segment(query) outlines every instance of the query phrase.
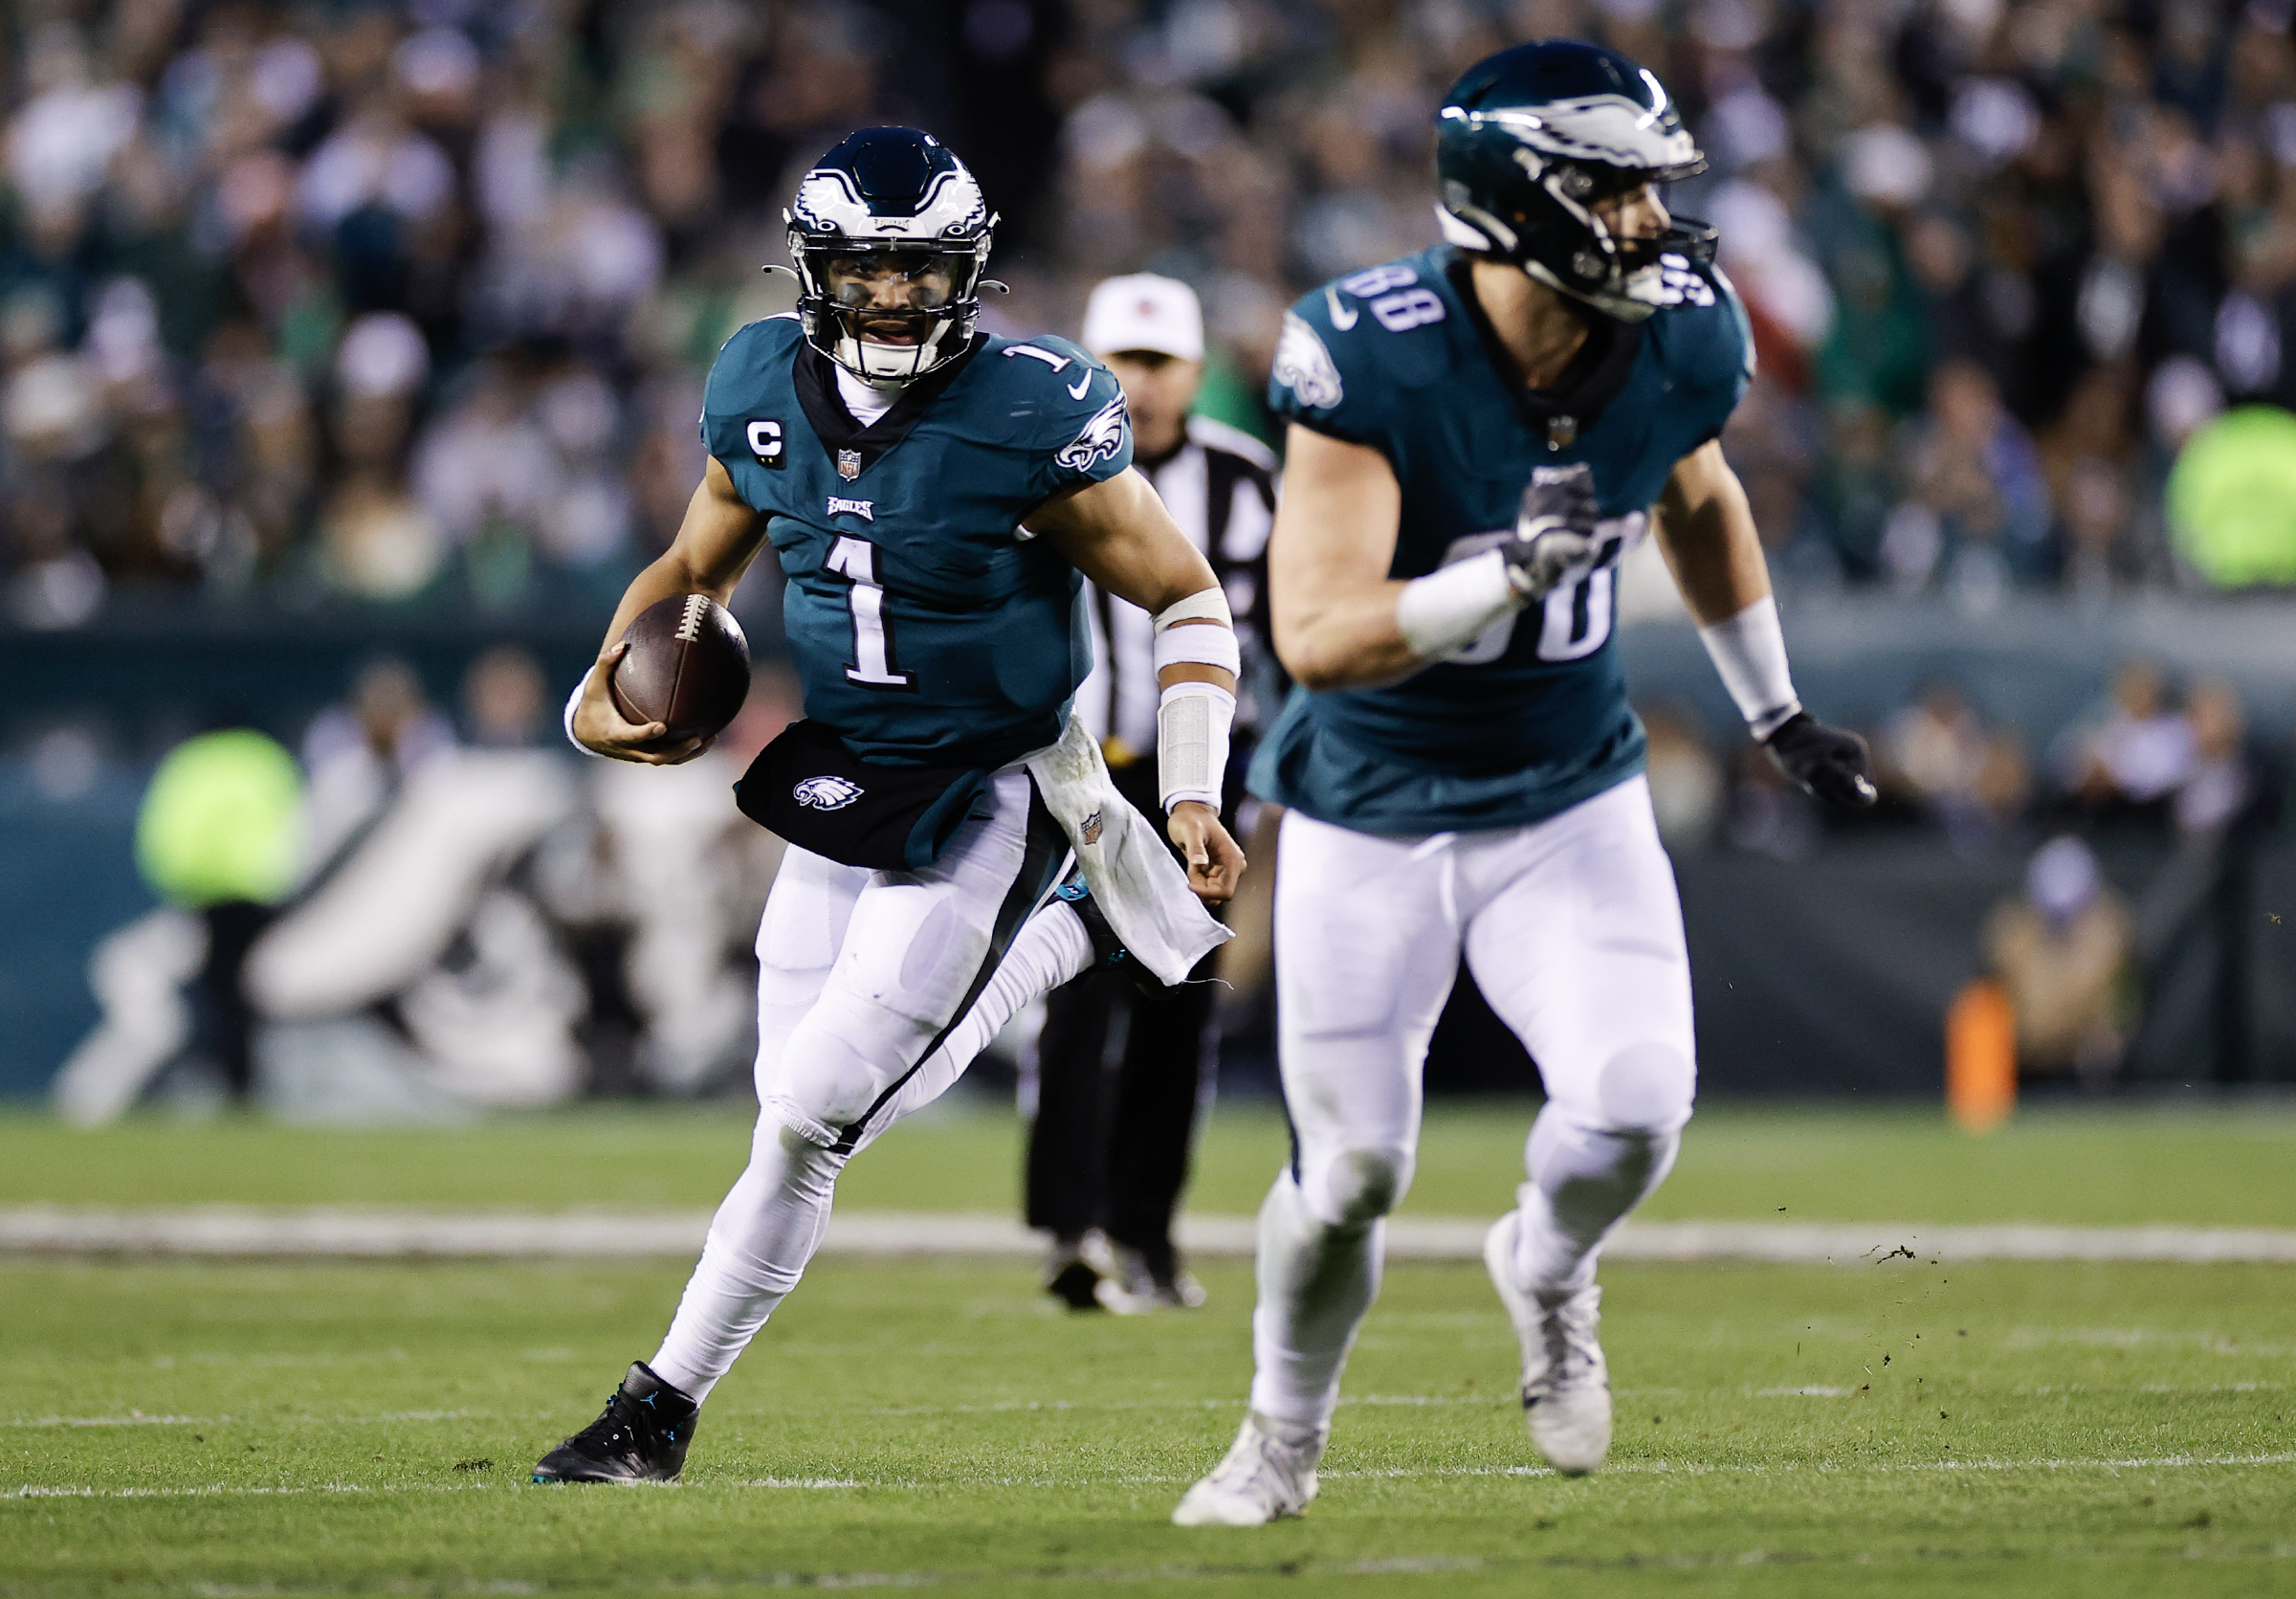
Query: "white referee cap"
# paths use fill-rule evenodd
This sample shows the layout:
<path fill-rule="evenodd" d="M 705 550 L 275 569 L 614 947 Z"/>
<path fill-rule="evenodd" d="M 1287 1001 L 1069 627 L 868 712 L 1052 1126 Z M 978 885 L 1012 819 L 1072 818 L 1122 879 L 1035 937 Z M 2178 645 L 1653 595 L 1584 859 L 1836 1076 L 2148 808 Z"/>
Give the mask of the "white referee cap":
<path fill-rule="evenodd" d="M 1107 278 L 1094 287 L 1089 300 L 1080 341 L 1088 351 L 1100 358 L 1125 351 L 1153 351 L 1187 361 L 1202 361 L 1204 353 L 1203 321 L 1198 296 L 1186 283 L 1158 275 L 1137 274 Z"/>

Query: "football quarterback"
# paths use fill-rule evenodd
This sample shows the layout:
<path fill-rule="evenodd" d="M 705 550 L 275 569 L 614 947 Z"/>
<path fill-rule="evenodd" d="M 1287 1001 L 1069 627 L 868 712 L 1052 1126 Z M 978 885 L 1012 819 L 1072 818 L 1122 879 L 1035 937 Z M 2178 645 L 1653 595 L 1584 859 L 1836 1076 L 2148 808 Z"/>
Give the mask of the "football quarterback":
<path fill-rule="evenodd" d="M 537 1482 L 667 1480 L 680 1472 L 702 1400 L 800 1277 L 823 1235 L 837 1174 L 857 1150 L 955 1080 L 998 1017 L 1124 947 L 1173 980 L 1225 935 L 1199 902 L 1231 896 L 1245 862 L 1218 817 L 1238 654 L 1227 605 L 1211 570 L 1137 472 L 1122 393 L 1109 370 L 1066 340 L 990 337 L 977 326 L 994 220 L 970 171 L 928 133 L 882 126 L 853 134 L 805 174 L 787 219 L 798 305 L 735 332 L 708 375 L 700 428 L 710 457 L 673 547 L 630 584 L 607 639 L 655 602 L 684 592 L 727 600 L 752 560 L 770 546 L 786 579 L 784 615 L 807 714 L 762 753 L 740 783 L 740 806 L 790 842 L 759 931 L 759 1122 L 750 1163 L 718 1210 L 667 1337 L 651 1359 L 633 1363 L 601 1416 L 537 1464 Z M 1069 720 L 1070 701 L 1091 664 L 1078 611 L 1083 577 L 1156 617 L 1160 799 L 1186 875 L 1109 787 L 1096 745 Z M 703 744 L 624 718 L 607 688 L 621 647 L 608 644 L 567 706 L 568 736 L 592 753 L 655 765 L 691 759 Z"/>

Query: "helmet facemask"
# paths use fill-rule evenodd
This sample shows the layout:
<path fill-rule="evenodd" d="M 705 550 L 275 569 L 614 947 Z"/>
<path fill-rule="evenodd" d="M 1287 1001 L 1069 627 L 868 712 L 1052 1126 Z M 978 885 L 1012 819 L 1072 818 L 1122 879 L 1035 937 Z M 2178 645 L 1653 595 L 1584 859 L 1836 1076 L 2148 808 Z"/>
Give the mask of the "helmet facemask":
<path fill-rule="evenodd" d="M 1654 237 L 1623 237 L 1602 219 L 1607 201 L 1696 175 L 1707 164 L 1657 77 L 1614 52 L 1568 40 L 1514 47 L 1478 63 L 1456 84 L 1437 119 L 1438 218 L 1446 240 L 1511 263 L 1556 291 L 1619 320 L 1639 321 L 1682 298 L 1681 274 L 1711 259 L 1714 235 L 1704 224 L 1678 222 Z"/>
<path fill-rule="evenodd" d="M 977 294 L 986 255 L 986 239 L 953 246 L 893 244 L 840 238 L 809 239 L 792 228 L 789 244 L 801 282 L 799 311 L 808 343 L 842 367 L 872 384 L 901 386 L 959 354 L 971 341 L 979 316 Z"/>
<path fill-rule="evenodd" d="M 858 130 L 830 150 L 799 183 L 786 239 L 801 285 L 797 309 L 808 344 L 846 370 L 880 388 L 898 388 L 958 358 L 971 344 L 979 315 L 978 299 L 996 220 L 969 170 L 930 135 L 913 128 L 887 126 Z"/>

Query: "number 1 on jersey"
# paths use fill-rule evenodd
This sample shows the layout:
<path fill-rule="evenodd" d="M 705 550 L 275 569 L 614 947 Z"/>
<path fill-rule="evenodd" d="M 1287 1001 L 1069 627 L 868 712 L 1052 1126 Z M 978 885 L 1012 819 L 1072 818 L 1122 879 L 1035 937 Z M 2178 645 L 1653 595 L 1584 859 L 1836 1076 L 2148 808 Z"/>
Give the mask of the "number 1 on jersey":
<path fill-rule="evenodd" d="M 875 578 L 873 545 L 864 539 L 839 535 L 826 563 L 828 569 L 850 579 L 849 607 L 854 638 L 853 660 L 845 667 L 848 680 L 870 686 L 893 688 L 914 688 L 914 676 L 894 669 L 893 649 L 884 614 L 884 590 Z"/>

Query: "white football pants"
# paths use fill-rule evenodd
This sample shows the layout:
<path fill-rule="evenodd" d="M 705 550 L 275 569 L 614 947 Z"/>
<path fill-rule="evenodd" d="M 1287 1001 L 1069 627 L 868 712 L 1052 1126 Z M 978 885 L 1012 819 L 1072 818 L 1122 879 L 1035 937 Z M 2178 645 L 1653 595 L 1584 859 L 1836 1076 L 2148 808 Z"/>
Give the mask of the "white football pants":
<path fill-rule="evenodd" d="M 850 1158 L 900 1118 L 939 1096 L 1027 1001 L 1084 970 L 1093 957 L 1089 938 L 1065 903 L 1043 903 L 1069 863 L 1069 847 L 1024 769 L 1012 767 L 994 776 L 985 813 L 965 822 L 931 869 L 893 874 L 845 866 L 792 846 L 777 875 L 760 928 L 759 1047 L 755 1070 L 761 1111 L 749 1164 L 718 1210 L 670 1331 L 651 1366 L 665 1380 L 697 1400 L 704 1397 L 803 1275 L 826 1230 L 836 1177 Z"/>
<path fill-rule="evenodd" d="M 1360 833 L 1291 811 L 1282 823 L 1274 911 L 1282 1080 L 1295 1153 L 1263 1205 L 1259 1227 L 1253 1410 L 1296 1427 L 1328 1425 L 1349 1345 L 1379 1287 L 1384 1217 L 1410 1186 L 1421 1117 L 1423 1058 L 1463 953 L 1486 999 L 1538 1062 L 1548 1099 L 1527 1142 L 1516 1273 L 1525 1288 L 1558 1295 L 1590 1283 L 1602 1238 L 1669 1169 L 1694 1094 L 1689 973 L 1672 868 L 1659 842 L 1645 782 L 1639 776 L 1538 824 L 1519 829 L 1403 838 Z"/>

